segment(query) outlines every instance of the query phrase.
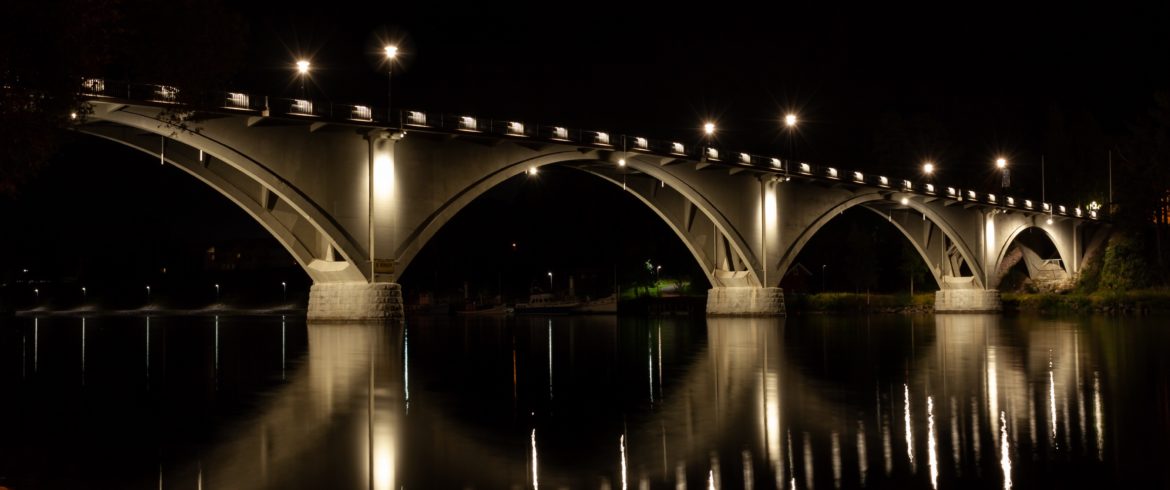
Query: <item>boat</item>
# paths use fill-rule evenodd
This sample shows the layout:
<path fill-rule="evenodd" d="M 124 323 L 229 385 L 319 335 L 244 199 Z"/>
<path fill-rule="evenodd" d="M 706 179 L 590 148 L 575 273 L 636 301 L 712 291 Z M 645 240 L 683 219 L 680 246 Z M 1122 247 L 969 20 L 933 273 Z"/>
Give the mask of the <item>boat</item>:
<path fill-rule="evenodd" d="M 549 293 L 539 293 L 530 295 L 529 302 L 516 304 L 514 310 L 516 314 L 568 314 L 576 312 L 575 310 L 582 305 L 581 301 L 574 297 L 562 298 Z"/>

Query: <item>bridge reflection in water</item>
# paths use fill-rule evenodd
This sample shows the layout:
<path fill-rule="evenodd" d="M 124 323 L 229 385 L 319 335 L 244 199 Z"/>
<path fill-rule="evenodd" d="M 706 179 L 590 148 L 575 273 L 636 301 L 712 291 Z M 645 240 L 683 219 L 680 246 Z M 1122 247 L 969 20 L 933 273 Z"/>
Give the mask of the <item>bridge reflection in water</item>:
<path fill-rule="evenodd" d="M 1015 473 L 1047 460 L 1098 462 L 1108 453 L 1101 371 L 1081 330 L 1061 324 L 1006 331 L 997 315 L 942 315 L 919 318 L 706 319 L 705 325 L 674 321 L 618 321 L 612 318 L 486 320 L 463 323 L 420 319 L 405 327 L 309 325 L 307 358 L 258 412 L 200 460 L 203 482 L 221 488 L 284 487 L 319 481 L 353 487 L 604 488 L 688 487 L 693 488 L 824 488 L 872 486 L 916 481 L 938 487 L 940 480 L 978 481 L 983 485 L 1010 487 Z"/>
<path fill-rule="evenodd" d="M 0 342 L 7 360 L 26 359 L 16 376 L 50 391 L 109 392 L 102 404 L 118 404 L 126 384 L 182 394 L 178 418 L 213 429 L 190 444 L 180 429 L 164 437 L 156 470 L 164 488 L 645 488 L 809 488 L 990 486 L 1004 488 L 1034 482 L 1079 483 L 1120 478 L 1167 453 L 1162 443 L 1137 451 L 1123 442 L 1166 433 L 1167 400 L 1145 403 L 1142 392 L 1166 393 L 1167 381 L 1145 340 L 1103 320 L 1023 320 L 984 315 L 666 319 L 564 318 L 473 319 L 413 318 L 405 326 L 280 324 L 280 363 L 275 362 L 276 329 L 245 326 L 246 319 L 187 320 L 194 326 L 165 318 L 29 319 L 23 343 Z M 57 423 L 58 418 L 8 411 L 6 427 Z M 213 406 L 233 396 L 245 400 L 240 413 L 207 415 L 198 405 Z M 143 447 L 118 455 L 91 455 L 98 461 L 141 458 Z M 30 449 L 9 455 L 11 464 L 40 458 Z M 127 429 L 154 430 L 157 424 L 129 419 Z M 144 408 L 129 405 L 107 413 L 139 413 Z M 271 379 L 258 388 L 248 385 L 248 377 Z M 0 469 L 21 477 L 20 469 L 0 462 Z M 113 481 L 140 481 L 138 474 L 114 477 Z"/>

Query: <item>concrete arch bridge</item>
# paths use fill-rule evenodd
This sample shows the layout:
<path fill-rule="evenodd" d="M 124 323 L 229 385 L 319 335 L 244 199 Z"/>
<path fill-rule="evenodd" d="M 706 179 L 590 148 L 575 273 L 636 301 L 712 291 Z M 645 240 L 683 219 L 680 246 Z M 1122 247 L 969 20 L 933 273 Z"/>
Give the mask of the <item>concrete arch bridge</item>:
<path fill-rule="evenodd" d="M 783 315 L 784 301 L 779 282 L 803 247 L 819 229 L 846 209 L 861 207 L 886 217 L 920 253 L 938 284 L 936 311 L 994 311 L 1001 308 L 996 288 L 1008 266 L 1023 259 L 1034 278 L 1052 281 L 1074 278 L 1104 235 L 1097 211 L 892 178 L 702 146 L 562 127 L 411 111 L 397 112 L 398 121 L 375 120 L 371 107 L 223 92 L 195 106 L 177 104 L 177 88 L 151 85 L 114 85 L 98 79 L 84 83 L 88 107 L 75 129 L 141 150 L 177 167 L 217 190 L 252 216 L 284 246 L 313 280 L 308 313 L 310 320 L 390 319 L 402 315 L 401 294 L 396 278 L 441 227 L 471 201 L 507 179 L 549 165 L 566 166 L 619 185 L 660 216 L 686 246 L 709 279 L 708 314 Z M 1034 227 L 1055 251 L 1056 258 L 1039 256 L 1020 234 Z"/>

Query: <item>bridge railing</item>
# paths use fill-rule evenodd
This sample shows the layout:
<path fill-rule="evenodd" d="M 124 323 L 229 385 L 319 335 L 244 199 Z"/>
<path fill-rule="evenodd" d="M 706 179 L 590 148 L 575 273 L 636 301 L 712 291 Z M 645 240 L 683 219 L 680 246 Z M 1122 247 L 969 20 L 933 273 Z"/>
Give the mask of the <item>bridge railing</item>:
<path fill-rule="evenodd" d="M 166 85 L 111 82 L 91 77 L 81 82 L 81 95 L 86 97 L 142 101 L 161 106 L 246 113 L 267 117 L 281 117 L 311 121 L 326 121 L 421 129 L 467 134 L 481 134 L 493 137 L 542 140 L 608 149 L 633 154 L 646 154 L 738 169 L 777 174 L 786 179 L 799 178 L 889 189 L 894 192 L 940 198 L 985 206 L 1073 218 L 1098 219 L 1103 211 L 1023 199 L 938 184 L 897 178 L 782 158 L 731 151 L 710 145 L 688 143 L 521 121 L 483 118 L 474 115 L 408 110 L 398 110 L 388 114 L 384 107 L 326 102 L 305 98 L 258 96 L 242 92 L 211 92 L 193 97 L 181 92 L 179 88 Z"/>

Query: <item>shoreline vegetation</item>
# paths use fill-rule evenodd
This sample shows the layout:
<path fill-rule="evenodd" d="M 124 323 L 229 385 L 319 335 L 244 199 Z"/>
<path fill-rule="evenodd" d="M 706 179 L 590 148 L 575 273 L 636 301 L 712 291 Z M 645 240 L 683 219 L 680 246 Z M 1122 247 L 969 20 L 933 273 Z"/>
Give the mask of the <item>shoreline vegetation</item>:
<path fill-rule="evenodd" d="M 1002 293 L 1003 313 L 1076 313 L 1141 314 L 1170 312 L 1170 289 L 1152 289 L 1126 292 L 1100 291 L 1091 293 Z M 858 312 L 873 313 L 897 313 L 908 314 L 933 312 L 934 293 L 909 294 L 878 294 L 829 292 L 808 295 L 794 294 L 785 294 L 786 308 L 789 314 Z"/>

